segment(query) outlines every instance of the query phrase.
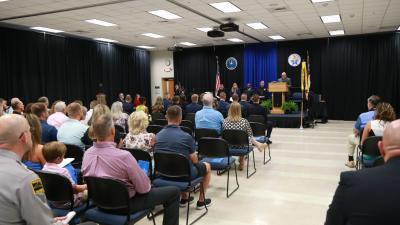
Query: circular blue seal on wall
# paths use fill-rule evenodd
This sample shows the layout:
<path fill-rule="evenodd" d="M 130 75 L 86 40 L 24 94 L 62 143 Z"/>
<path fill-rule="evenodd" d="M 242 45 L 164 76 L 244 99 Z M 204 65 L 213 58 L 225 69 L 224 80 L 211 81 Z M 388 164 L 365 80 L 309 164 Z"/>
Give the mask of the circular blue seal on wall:
<path fill-rule="evenodd" d="M 232 70 L 236 69 L 238 63 L 237 62 L 236 58 L 232 57 L 229 57 L 226 61 L 226 67 L 228 70 Z"/>
<path fill-rule="evenodd" d="M 295 53 L 291 54 L 288 58 L 288 61 L 289 65 L 293 67 L 297 67 L 301 62 L 301 58 L 299 54 Z"/>

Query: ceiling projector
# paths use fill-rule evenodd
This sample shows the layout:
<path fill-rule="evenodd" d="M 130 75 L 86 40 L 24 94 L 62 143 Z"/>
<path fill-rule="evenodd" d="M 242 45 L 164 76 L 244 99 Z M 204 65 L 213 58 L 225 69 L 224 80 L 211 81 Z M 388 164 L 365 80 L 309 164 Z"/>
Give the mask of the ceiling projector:
<path fill-rule="evenodd" d="M 232 22 L 228 23 L 222 24 L 220 26 L 220 30 L 226 32 L 232 32 L 237 31 L 239 30 L 239 26 L 236 24 Z"/>
<path fill-rule="evenodd" d="M 212 30 L 207 32 L 207 36 L 210 37 L 215 38 L 220 37 L 224 37 L 224 32 L 216 29 L 214 29 Z"/>

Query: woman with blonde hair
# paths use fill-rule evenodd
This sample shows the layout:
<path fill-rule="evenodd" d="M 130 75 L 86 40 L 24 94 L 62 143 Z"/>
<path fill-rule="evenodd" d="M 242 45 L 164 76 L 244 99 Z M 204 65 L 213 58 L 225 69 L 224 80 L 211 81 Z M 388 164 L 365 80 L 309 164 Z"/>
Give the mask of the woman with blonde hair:
<path fill-rule="evenodd" d="M 267 144 L 261 143 L 255 140 L 253 136 L 252 130 L 250 125 L 248 121 L 246 119 L 242 118 L 241 111 L 241 106 L 238 102 L 233 102 L 230 106 L 228 111 L 228 115 L 226 119 L 225 118 L 222 126 L 224 131 L 225 130 L 242 130 L 246 132 L 247 132 L 249 139 L 249 144 L 253 144 L 260 152 L 264 150 L 266 148 Z M 243 170 L 244 157 L 240 157 L 239 162 L 239 170 Z M 239 147 L 243 147 L 241 146 L 236 146 Z"/>
<path fill-rule="evenodd" d="M 147 133 L 146 129 L 148 128 L 149 122 L 148 117 L 146 113 L 142 111 L 136 111 L 131 114 L 129 118 L 129 132 L 126 136 L 123 142 L 124 147 L 129 148 L 141 149 L 152 153 L 154 145 L 156 140 L 155 138 L 155 134 L 151 133 Z"/>
<path fill-rule="evenodd" d="M 36 115 L 28 113 L 29 114 L 24 114 L 24 116 L 28 122 L 30 126 L 31 137 L 32 141 L 32 148 L 30 151 L 26 152 L 22 159 L 23 163 L 30 169 L 37 170 L 41 170 L 43 166 L 46 162 L 42 153 L 43 146 L 41 143 L 41 136 L 42 131 L 41 127 L 40 120 Z"/>
<path fill-rule="evenodd" d="M 161 96 L 157 96 L 155 104 L 152 107 L 152 112 L 151 116 L 153 121 L 159 119 L 165 119 L 165 112 L 163 98 Z"/>
<path fill-rule="evenodd" d="M 113 103 L 111 107 L 111 112 L 114 123 L 114 124 L 123 127 L 125 131 L 126 130 L 126 126 L 129 115 L 123 112 L 123 106 L 122 102 L 117 101 Z"/>

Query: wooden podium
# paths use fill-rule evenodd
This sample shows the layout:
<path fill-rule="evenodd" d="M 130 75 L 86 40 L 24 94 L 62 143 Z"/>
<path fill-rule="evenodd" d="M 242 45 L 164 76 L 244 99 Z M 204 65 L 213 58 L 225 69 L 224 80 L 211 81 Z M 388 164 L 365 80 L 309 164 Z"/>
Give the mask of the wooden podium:
<path fill-rule="evenodd" d="M 270 93 L 272 93 L 272 104 L 273 108 L 271 112 L 273 114 L 284 114 L 284 112 L 281 108 L 283 103 L 285 102 L 285 98 L 286 94 L 288 91 L 288 86 L 286 82 L 270 82 L 268 88 Z"/>

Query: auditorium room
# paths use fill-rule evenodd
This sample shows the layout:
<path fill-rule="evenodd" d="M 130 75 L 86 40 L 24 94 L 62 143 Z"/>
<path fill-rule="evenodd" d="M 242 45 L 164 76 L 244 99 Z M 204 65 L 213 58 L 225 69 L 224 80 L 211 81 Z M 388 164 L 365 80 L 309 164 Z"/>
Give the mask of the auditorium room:
<path fill-rule="evenodd" d="M 400 0 L 0 0 L 0 225 L 262 225 L 399 225 L 400 191 L 400 120 L 396 119 L 400 111 Z"/>

